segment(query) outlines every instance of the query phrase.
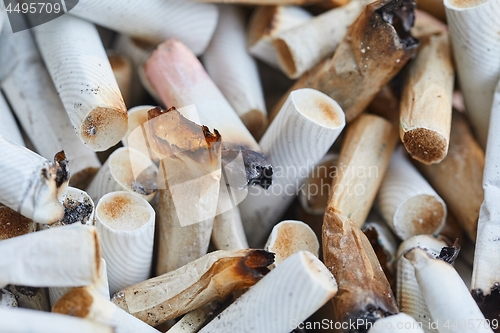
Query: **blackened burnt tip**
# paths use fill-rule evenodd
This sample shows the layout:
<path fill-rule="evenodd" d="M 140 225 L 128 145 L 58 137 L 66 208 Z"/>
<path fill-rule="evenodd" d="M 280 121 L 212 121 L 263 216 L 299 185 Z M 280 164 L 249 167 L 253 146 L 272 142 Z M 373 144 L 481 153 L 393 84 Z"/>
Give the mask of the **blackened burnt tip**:
<path fill-rule="evenodd" d="M 56 185 L 58 188 L 64 183 L 68 181 L 70 177 L 69 167 L 69 163 L 63 150 L 55 154 L 54 161 L 56 177 L 55 180 L 56 181 Z"/>
<path fill-rule="evenodd" d="M 453 264 L 457 257 L 459 253 L 461 248 L 459 244 L 458 243 L 458 238 L 453 245 L 449 247 L 443 247 L 438 257 L 438 259 L 442 260 L 448 263 Z"/>
<path fill-rule="evenodd" d="M 412 36 L 410 31 L 414 24 L 416 3 L 414 0 L 393 0 L 376 11 L 379 14 L 383 21 L 393 26 L 397 33 L 401 43 L 404 47 L 406 49 L 417 47 L 419 43 L 417 39 Z"/>
<path fill-rule="evenodd" d="M 273 181 L 273 168 L 264 154 L 251 150 L 243 150 L 243 159 L 245 166 L 246 175 L 249 185 L 258 185 L 264 189 L 268 189 L 272 185 Z"/>
<path fill-rule="evenodd" d="M 80 201 L 68 198 L 63 202 L 64 210 L 64 215 L 60 222 L 65 225 L 72 224 L 78 222 L 85 224 L 88 220 L 93 211 L 93 206 L 89 199 L 85 198 L 84 200 Z"/>

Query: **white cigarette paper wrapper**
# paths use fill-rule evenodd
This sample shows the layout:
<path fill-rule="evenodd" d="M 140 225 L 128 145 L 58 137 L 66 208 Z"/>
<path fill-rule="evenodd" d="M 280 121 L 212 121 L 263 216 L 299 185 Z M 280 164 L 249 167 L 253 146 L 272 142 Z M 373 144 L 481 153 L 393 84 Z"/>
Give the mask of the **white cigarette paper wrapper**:
<path fill-rule="evenodd" d="M 267 155 L 274 169 L 273 184 L 267 191 L 256 187 L 249 188 L 249 194 L 239 206 L 244 225 L 250 245 L 262 242 L 271 226 L 275 224 L 298 192 L 302 183 L 306 180 L 312 170 L 324 156 L 345 126 L 345 118 L 342 110 L 338 103 L 326 95 L 316 90 L 306 88 L 291 92 L 280 112 L 267 130 L 260 142 L 263 153 Z"/>
<path fill-rule="evenodd" d="M 445 332 L 462 333 L 471 332 L 481 333 L 484 332 L 493 332 L 464 283 L 454 268 L 449 264 L 439 259 L 431 259 L 424 249 L 416 248 L 405 254 L 405 258 L 409 260 L 414 267 L 417 281 L 430 313 L 433 321 L 438 322 L 438 332 Z M 453 322 L 458 323 L 467 323 L 466 325 L 456 324 L 457 327 L 453 327 Z M 475 325 L 468 325 L 471 321 Z M 450 324 L 448 329 L 446 323 Z"/>
<path fill-rule="evenodd" d="M 12 113 L 2 93 L 0 91 L 0 119 L 3 121 L 0 121 L 0 135 L 9 140 L 21 146 L 25 146 L 23 138 Z"/>
<path fill-rule="evenodd" d="M 445 203 L 406 157 L 400 149 L 397 149 L 392 156 L 384 179 L 381 185 L 376 201 L 375 206 L 381 214 L 387 223 L 398 237 L 403 240 L 415 235 L 422 234 L 438 234 L 445 224 L 447 211 Z"/>
<path fill-rule="evenodd" d="M 32 233 L 0 241 L 0 287 L 10 284 L 43 287 L 78 286 L 90 285 L 97 280 L 100 260 L 100 247 L 96 229 L 91 226 L 81 226 L 75 225 L 62 228 L 55 228 Z"/>
<path fill-rule="evenodd" d="M 106 261 L 110 291 L 111 295 L 119 290 L 147 279 L 151 270 L 155 223 L 155 212 L 148 202 L 135 194 L 123 191 L 119 191 L 104 195 L 97 205 L 95 219 L 98 232 L 101 239 L 103 257 Z"/>
<path fill-rule="evenodd" d="M 459 0 L 445 0 L 446 15 L 450 33 L 456 67 L 461 90 L 464 96 L 465 106 L 476 137 L 483 148 L 486 144 L 490 114 L 494 91 L 500 75 L 500 40 L 497 35 L 500 30 L 500 21 L 496 14 L 500 12 L 500 0 L 475 0 L 471 1 Z"/>
<path fill-rule="evenodd" d="M 205 326 L 199 333 L 230 333 L 234 332 L 287 333 L 291 331 L 293 323 L 298 324 L 307 318 L 334 296 L 337 291 L 337 285 L 335 279 L 324 265 L 312 254 L 304 250 L 291 256 L 273 270 L 232 304 L 218 316 Z"/>
<path fill-rule="evenodd" d="M 236 206 L 215 216 L 212 231 L 212 241 L 218 250 L 237 250 L 249 248 L 241 219 L 239 208 Z M 227 186 L 221 184 L 220 191 L 227 191 Z M 227 204 L 231 204 L 230 200 L 225 203 Z M 221 196 L 219 196 L 219 202 L 221 202 Z"/>
<path fill-rule="evenodd" d="M 116 331 L 111 326 L 101 324 L 91 321 L 64 315 L 25 309 L 11 309 L 0 307 L 0 321 L 2 324 L 2 331 L 10 333 L 30 333 L 34 332 L 41 333 L 65 333 L 69 332 L 88 333 L 113 333 Z"/>
<path fill-rule="evenodd" d="M 126 132 L 127 128 L 127 111 L 107 56 L 96 28 L 93 24 L 70 15 L 64 15 L 34 28 L 37 44 L 60 97 L 76 133 L 83 143 L 95 151 L 103 151 L 118 143 Z"/>
<path fill-rule="evenodd" d="M 373 325 L 368 331 L 368 333 L 424 333 L 424 330 L 421 328 L 419 323 L 412 317 L 405 313 L 400 313 L 398 314 L 379 319 Z"/>
<path fill-rule="evenodd" d="M 248 54 L 246 46 L 245 21 L 245 16 L 242 8 L 229 5 L 220 6 L 220 16 L 218 25 L 213 38 L 202 59 L 208 73 L 218 87 L 252 134 L 259 133 L 267 122 L 267 115 L 262 88 L 255 60 Z"/>
<path fill-rule="evenodd" d="M 108 56 L 109 61 L 119 88 L 121 92 L 123 98 L 126 105 L 131 105 L 131 101 L 132 75 L 133 67 L 131 59 L 123 54 L 115 53 L 111 52 Z"/>
<path fill-rule="evenodd" d="M 132 37 L 152 43 L 158 44 L 172 37 L 179 39 L 191 49 L 198 56 L 204 52 L 216 28 L 218 16 L 218 9 L 215 5 L 198 3 L 182 0 L 149 0 L 145 3 L 133 0 L 87 0 L 79 3 L 69 13 Z M 113 15 L 110 15 L 109 8 L 113 8 Z"/>

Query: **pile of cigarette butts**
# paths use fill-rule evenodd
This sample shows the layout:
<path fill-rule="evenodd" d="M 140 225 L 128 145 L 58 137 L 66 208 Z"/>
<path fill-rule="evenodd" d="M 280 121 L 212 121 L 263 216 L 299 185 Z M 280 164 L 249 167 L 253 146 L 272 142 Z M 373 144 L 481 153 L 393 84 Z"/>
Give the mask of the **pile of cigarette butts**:
<path fill-rule="evenodd" d="M 154 333 L 263 333 L 314 332 L 389 333 L 500 332 L 500 0 L 339 0 L 83 0 L 66 13 L 46 23 L 13 33 L 8 6 L 0 5 L 0 333 Z"/>

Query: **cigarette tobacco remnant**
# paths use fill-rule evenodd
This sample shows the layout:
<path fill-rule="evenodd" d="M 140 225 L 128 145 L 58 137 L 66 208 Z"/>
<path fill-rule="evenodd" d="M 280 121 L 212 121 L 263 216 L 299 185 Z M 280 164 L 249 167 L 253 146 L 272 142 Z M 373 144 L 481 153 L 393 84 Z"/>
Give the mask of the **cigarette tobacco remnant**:
<path fill-rule="evenodd" d="M 63 202 L 64 210 L 64 217 L 60 220 L 61 224 L 65 225 L 72 224 L 80 221 L 83 225 L 87 221 L 89 216 L 93 213 L 93 205 L 88 198 L 85 198 L 81 201 L 70 198 L 66 198 Z"/>

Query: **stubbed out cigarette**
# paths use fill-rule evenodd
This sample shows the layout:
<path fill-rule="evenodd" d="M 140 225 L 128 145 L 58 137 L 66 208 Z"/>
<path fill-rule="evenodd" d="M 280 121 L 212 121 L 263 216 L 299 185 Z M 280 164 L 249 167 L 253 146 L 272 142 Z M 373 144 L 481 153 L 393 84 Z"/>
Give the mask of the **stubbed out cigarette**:
<path fill-rule="evenodd" d="M 23 138 L 12 113 L 2 93 L 0 91 L 0 117 L 2 120 L 0 123 L 0 135 L 19 145 L 24 146 L 24 142 Z"/>
<path fill-rule="evenodd" d="M 26 234 L 32 232 L 36 232 L 37 225 L 34 221 L 30 219 L 25 217 L 19 213 L 4 205 L 0 204 L 0 240 L 8 239 Z"/>
<path fill-rule="evenodd" d="M 337 291 L 337 285 L 335 280 L 324 264 L 312 254 L 306 251 L 301 251 L 291 256 L 284 261 L 203 328 L 200 333 L 216 332 L 220 333 L 239 332 L 268 332 L 285 333 L 293 329 L 293 324 L 297 325 L 311 315 L 329 300 Z"/>
<path fill-rule="evenodd" d="M 247 288 L 253 285 L 258 281 L 270 270 L 266 267 L 273 263 L 274 255 L 263 250 L 248 249 L 237 251 L 217 251 L 206 255 L 174 271 L 142 282 L 118 292 L 111 301 L 134 316 L 151 325 L 157 325 L 186 313 L 207 303 L 224 297 L 237 290 Z"/>
<path fill-rule="evenodd" d="M 444 2 L 456 67 L 461 90 L 464 96 L 465 107 L 471 122 L 475 136 L 482 147 L 486 147 L 489 120 L 494 91 L 500 75 L 500 63 L 497 56 L 500 52 L 500 40 L 497 35 L 500 30 L 500 21 L 490 14 L 500 12 L 500 2 L 495 0 L 481 1 L 445 0 Z"/>
<path fill-rule="evenodd" d="M 42 311 L 50 311 L 49 297 L 45 288 L 34 287 L 18 286 L 10 285 L 5 288 L 8 290 L 14 295 L 17 301 L 19 307 L 24 308 Z"/>
<path fill-rule="evenodd" d="M 452 112 L 452 99 L 454 80 L 454 74 L 447 32 L 429 37 L 425 40 L 415 60 L 411 62 L 401 101 L 400 124 L 400 137 L 406 149 L 413 158 L 423 163 L 428 164 L 438 163 L 445 158 L 448 150 Z"/>
<path fill-rule="evenodd" d="M 287 220 L 279 223 L 273 228 L 264 249 L 275 254 L 275 259 L 273 267 L 281 264 L 285 259 L 298 252 L 303 251 L 307 251 L 318 257 L 319 246 L 319 242 L 313 230 L 306 224 L 300 221 Z"/>
<path fill-rule="evenodd" d="M 2 324 L 2 330 L 11 333 L 29 333 L 33 332 L 44 333 L 66 333 L 72 331 L 77 331 L 80 333 L 113 333 L 116 331 L 110 326 L 97 323 L 91 321 L 59 314 L 49 313 L 26 309 L 11 309 L 0 306 L 0 321 Z"/>
<path fill-rule="evenodd" d="M 55 86 L 77 135 L 84 144 L 91 149 L 98 151 L 106 150 L 121 140 L 127 129 L 127 111 L 110 64 L 96 28 L 93 24 L 70 15 L 64 15 L 45 24 L 37 26 L 34 30 L 38 46 Z"/>
<path fill-rule="evenodd" d="M 407 333 L 423 333 L 425 332 L 422 328 L 419 322 L 418 322 L 412 317 L 405 313 L 400 313 L 395 315 L 390 316 L 380 319 L 376 322 L 373 325 L 368 331 L 368 333 L 398 333 L 402 332 Z"/>
<path fill-rule="evenodd" d="M 267 125 L 267 115 L 262 88 L 255 60 L 248 54 L 246 41 L 245 22 L 246 18 L 242 9 L 235 6 L 227 5 L 219 7 L 220 15 L 216 31 L 202 59 L 208 73 L 251 133 L 256 137 Z"/>
<path fill-rule="evenodd" d="M 426 333 L 437 332 L 435 327 L 432 326 L 433 319 L 430 315 L 426 303 L 416 279 L 414 269 L 412 265 L 403 255 L 413 248 L 418 247 L 426 250 L 428 254 L 436 258 L 440 255 L 441 249 L 447 245 L 442 237 L 436 237 L 429 235 L 418 235 L 409 238 L 401 243 L 397 255 L 397 300 L 401 311 L 410 315 L 418 322 L 422 322 L 422 327 Z"/>
<path fill-rule="evenodd" d="M 410 0 L 380 0 L 374 3 L 369 4 L 351 26 L 331 59 L 325 60 L 306 73 L 294 84 L 290 90 L 306 87 L 317 89 L 328 95 L 337 101 L 344 111 L 348 123 L 364 111 L 378 91 L 396 75 L 417 50 L 418 41 L 411 36 L 410 29 L 413 25 L 415 1 Z M 281 104 L 279 102 L 270 114 L 270 120 L 274 118 Z"/>
<path fill-rule="evenodd" d="M 64 213 L 63 205 L 58 201 L 59 196 L 66 190 L 69 177 L 68 164 L 64 152 L 57 153 L 53 163 L 31 151 L 6 139 L 0 135 L 0 150 L 2 154 L 2 163 L 0 163 L 0 201 L 6 206 L 39 223 L 53 223 L 62 217 Z"/>
<path fill-rule="evenodd" d="M 126 105 L 131 105 L 131 101 L 132 75 L 133 67 L 132 63 L 130 59 L 124 55 L 115 53 L 108 56 L 109 61 L 114 75 L 121 93 L 124 101 Z"/>
<path fill-rule="evenodd" d="M 7 289 L 5 287 L 4 289 L 0 289 L 0 309 L 8 307 L 18 307 L 18 303 L 15 296 Z"/>
<path fill-rule="evenodd" d="M 414 266 L 415 274 L 417 281 L 428 308 L 432 319 L 438 323 L 438 331 L 443 332 L 448 330 L 446 323 L 461 322 L 474 322 L 474 325 L 459 325 L 458 328 L 452 328 L 452 332 L 493 332 L 489 323 L 481 312 L 466 286 L 454 268 L 449 264 L 443 260 L 431 258 L 424 249 L 415 248 L 404 255 L 407 260 Z"/>
<path fill-rule="evenodd" d="M 90 321 L 114 327 L 115 333 L 134 333 L 138 332 L 151 333 L 158 333 L 159 331 L 125 312 L 114 304 L 107 300 L 96 291 L 93 286 L 74 288 L 65 294 L 52 308 L 52 312 L 64 314 L 87 319 Z"/>
<path fill-rule="evenodd" d="M 245 229 L 251 246 L 263 243 L 270 229 L 279 219 L 298 192 L 301 186 L 313 169 L 323 157 L 342 131 L 345 125 L 344 115 L 339 105 L 333 100 L 324 94 L 314 89 L 300 89 L 291 92 L 279 115 L 266 131 L 260 142 L 262 150 L 269 158 L 278 177 L 275 177 L 273 186 L 265 191 L 256 187 L 249 188 L 249 194 L 239 206 Z"/>
<path fill-rule="evenodd" d="M 483 197 L 483 191 L 482 186 L 484 163 L 484 153 L 473 137 L 465 117 L 457 112 L 453 112 L 449 151 L 446 158 L 438 164 L 432 165 L 426 165 L 419 163 L 415 163 L 419 170 L 445 202 L 449 211 L 455 216 L 458 222 L 466 232 L 471 239 L 475 241 L 479 211 Z"/>
<path fill-rule="evenodd" d="M 119 191 L 105 194 L 97 204 L 95 217 L 97 230 L 101 240 L 103 258 L 106 260 L 108 277 L 111 294 L 126 287 L 147 279 L 151 270 L 155 222 L 155 212 L 149 203 L 144 199 L 132 193 L 123 191 Z"/>
<path fill-rule="evenodd" d="M 40 231 L 9 239 L 0 241 L 0 286 L 11 284 L 27 286 L 49 287 L 68 286 L 79 286 L 92 284 L 98 277 L 100 258 L 100 247 L 96 229 L 90 226 L 75 226 Z"/>
<path fill-rule="evenodd" d="M 149 0 L 147 4 L 132 2 L 125 5 L 118 5 L 112 0 L 90 0 L 73 8 L 70 13 L 100 25 L 122 33 L 131 37 L 151 43 L 158 44 L 170 38 L 174 37 L 180 40 L 190 48 L 197 56 L 204 52 L 216 28 L 218 16 L 218 9 L 215 5 L 204 4 L 181 0 L 170 0 L 166 2 L 159 0 Z M 113 7 L 114 16 L 110 18 L 108 8 Z"/>
<path fill-rule="evenodd" d="M 71 225 L 75 223 L 85 225 L 94 225 L 94 218 L 95 206 L 93 201 L 86 192 L 74 187 L 69 186 L 63 195 L 61 201 L 64 207 L 64 214 L 62 218 L 54 223 L 43 227 L 48 228 L 59 226 Z"/>
<path fill-rule="evenodd" d="M 140 196 L 146 200 L 151 202 L 157 191 L 157 183 L 158 167 L 152 162 L 148 156 L 135 149 L 122 147 L 116 150 L 110 155 L 105 163 L 98 172 L 87 189 L 87 193 L 91 196 L 94 202 L 98 202 L 105 194 L 116 191 L 127 191 L 132 192 Z"/>
<path fill-rule="evenodd" d="M 362 11 L 368 2 L 364 0 L 362 1 L 351 1 L 347 5 L 333 9 L 315 17 L 305 23 L 291 29 L 278 33 L 273 42 L 278 56 L 279 66 L 289 78 L 298 78 L 305 72 L 311 69 L 326 57 L 331 56 L 346 34 L 348 27 L 352 24 Z"/>
<path fill-rule="evenodd" d="M 291 29 L 304 23 L 311 19 L 312 15 L 303 8 L 294 6 L 274 6 L 266 5 L 258 7 L 253 11 L 248 27 L 248 47 L 250 54 L 272 66 L 278 68 L 278 56 L 275 48 L 273 45 L 273 39 L 281 32 Z"/>
<path fill-rule="evenodd" d="M 403 240 L 415 235 L 424 234 L 438 234 L 445 224 L 447 212 L 446 204 L 411 163 L 399 148 L 392 155 L 386 174 L 382 183 L 376 199 L 375 206 L 398 237 Z"/>

